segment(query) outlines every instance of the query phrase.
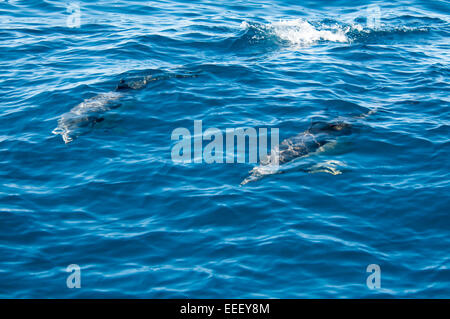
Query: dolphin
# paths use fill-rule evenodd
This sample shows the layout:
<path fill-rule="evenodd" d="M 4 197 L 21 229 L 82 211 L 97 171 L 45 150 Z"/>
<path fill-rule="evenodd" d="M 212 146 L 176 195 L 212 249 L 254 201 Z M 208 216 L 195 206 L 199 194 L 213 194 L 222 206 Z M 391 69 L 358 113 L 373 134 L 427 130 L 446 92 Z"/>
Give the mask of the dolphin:
<path fill-rule="evenodd" d="M 195 77 L 199 75 L 194 73 L 182 74 L 169 74 L 160 72 L 147 75 L 136 75 L 132 77 L 122 78 L 117 85 L 114 91 L 99 94 L 82 102 L 74 107 L 68 112 L 62 114 L 58 120 L 58 125 L 51 133 L 61 135 L 63 140 L 66 144 L 71 142 L 77 137 L 93 127 L 98 123 L 104 120 L 103 114 L 122 105 L 120 99 L 124 97 L 128 91 L 144 89 L 151 81 L 164 80 L 172 78 L 178 78 Z"/>
<path fill-rule="evenodd" d="M 260 165 L 252 169 L 249 176 L 242 181 L 241 185 L 258 180 L 267 175 L 279 173 L 279 166 L 293 161 L 299 158 L 305 157 L 322 150 L 325 145 L 335 142 L 338 137 L 352 134 L 353 126 L 349 123 L 339 120 L 330 123 L 322 121 L 313 122 L 309 129 L 292 137 L 285 139 L 277 146 L 272 149 L 270 154 L 263 157 L 260 161 Z"/>
<path fill-rule="evenodd" d="M 58 120 L 58 126 L 51 132 L 54 134 L 60 134 L 63 140 L 66 144 L 72 142 L 74 138 L 82 134 L 85 130 L 90 128 L 99 122 L 103 121 L 103 117 L 100 115 L 107 111 L 118 107 L 121 105 L 118 101 L 122 96 L 122 94 L 117 92 L 110 92 L 106 93 L 103 93 L 88 99 L 82 102 L 73 108 L 69 112 L 62 114 Z"/>

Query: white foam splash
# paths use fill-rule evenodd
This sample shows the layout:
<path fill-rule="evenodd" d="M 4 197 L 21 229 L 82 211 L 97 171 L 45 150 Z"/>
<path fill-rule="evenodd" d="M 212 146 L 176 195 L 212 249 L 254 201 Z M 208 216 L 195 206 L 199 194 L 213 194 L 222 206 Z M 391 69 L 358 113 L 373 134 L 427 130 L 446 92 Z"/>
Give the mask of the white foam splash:
<path fill-rule="evenodd" d="M 308 22 L 302 19 L 296 19 L 294 20 L 283 20 L 271 24 L 271 26 L 278 37 L 283 40 L 288 41 L 292 44 L 299 45 L 309 45 L 319 41 L 344 42 L 349 42 L 345 31 L 338 27 L 335 27 L 333 31 L 329 30 L 319 30 Z"/>
<path fill-rule="evenodd" d="M 245 21 L 241 22 L 241 28 L 247 29 L 253 27 L 267 34 L 273 34 L 282 41 L 286 41 L 293 45 L 299 45 L 304 46 L 313 44 L 319 41 L 342 42 L 349 42 L 347 35 L 349 28 L 344 28 L 337 25 L 329 26 L 324 25 L 322 29 L 318 27 L 317 28 L 307 21 L 302 19 L 294 19 L 292 20 L 282 20 L 264 25 L 252 25 Z M 255 35 L 252 39 L 260 40 L 261 36 Z"/>
<path fill-rule="evenodd" d="M 250 27 L 250 24 L 248 22 L 244 21 L 243 20 L 240 26 L 242 29 L 246 29 Z"/>

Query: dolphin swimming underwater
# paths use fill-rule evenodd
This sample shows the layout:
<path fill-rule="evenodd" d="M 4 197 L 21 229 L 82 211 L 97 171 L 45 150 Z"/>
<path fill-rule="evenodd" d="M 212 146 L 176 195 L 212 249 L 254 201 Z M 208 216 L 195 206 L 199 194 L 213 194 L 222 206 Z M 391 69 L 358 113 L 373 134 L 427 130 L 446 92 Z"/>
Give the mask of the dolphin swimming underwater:
<path fill-rule="evenodd" d="M 336 141 L 338 137 L 352 134 L 353 128 L 351 124 L 343 121 L 327 122 L 320 121 L 312 123 L 309 129 L 295 136 L 285 139 L 277 146 L 271 150 L 271 154 L 264 157 L 260 160 L 260 165 L 254 168 L 250 172 L 251 174 L 240 183 L 243 185 L 258 180 L 267 175 L 279 173 L 279 166 L 320 151 L 326 145 Z"/>
<path fill-rule="evenodd" d="M 103 93 L 84 101 L 73 108 L 68 112 L 63 114 L 58 120 L 58 126 L 51 132 L 54 134 L 60 134 L 66 144 L 72 142 L 74 138 L 82 134 L 87 129 L 102 121 L 104 119 L 100 116 L 104 112 L 120 106 L 118 99 L 122 97 L 122 94 L 115 92 L 109 92 L 107 93 Z"/>
<path fill-rule="evenodd" d="M 250 182 L 257 181 L 265 176 L 280 173 L 279 166 L 296 160 L 314 154 L 324 151 L 327 146 L 333 147 L 340 137 L 351 135 L 355 130 L 355 125 L 351 124 L 356 121 L 365 119 L 378 112 L 378 107 L 373 107 L 368 112 L 345 119 L 338 118 L 330 122 L 320 121 L 312 122 L 309 129 L 295 136 L 285 139 L 277 146 L 272 149 L 270 155 L 267 155 L 260 160 L 260 165 L 252 169 L 249 176 L 242 181 L 240 185 L 244 185 Z M 327 172 L 336 175 L 341 173 L 336 169 L 336 165 L 344 163 L 332 160 L 324 163 L 320 163 L 313 165 L 313 172 Z"/>
<path fill-rule="evenodd" d="M 104 120 L 103 114 L 122 105 L 120 99 L 124 97 L 127 92 L 133 90 L 137 90 L 145 88 L 151 81 L 164 80 L 172 78 L 180 78 L 195 77 L 199 74 L 168 74 L 160 72 L 154 74 L 137 76 L 126 78 L 122 78 L 119 82 L 114 91 L 99 94 L 91 98 L 85 100 L 73 108 L 69 112 L 62 114 L 58 120 L 58 125 L 51 133 L 61 135 L 63 140 L 66 144 L 72 142 L 75 138 L 84 133 L 98 123 Z"/>

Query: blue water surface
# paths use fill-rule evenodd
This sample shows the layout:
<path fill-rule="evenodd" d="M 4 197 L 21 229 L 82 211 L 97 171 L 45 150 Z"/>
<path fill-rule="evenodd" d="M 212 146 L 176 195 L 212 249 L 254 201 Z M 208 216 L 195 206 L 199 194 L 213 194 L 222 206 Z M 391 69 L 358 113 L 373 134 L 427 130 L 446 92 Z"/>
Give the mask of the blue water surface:
<path fill-rule="evenodd" d="M 450 298 L 449 179 L 450 133 L 449 92 L 450 4 L 443 0 L 359 1 L 265 0 L 243 1 L 74 1 L 0 0 L 0 298 L 320 298 Z M 193 132 L 194 119 L 203 121 L 203 128 L 279 128 L 280 141 L 306 130 L 314 120 L 329 121 L 352 121 L 353 133 L 322 152 L 297 160 L 289 169 L 242 186 L 241 182 L 255 165 L 250 163 L 176 163 L 171 159 L 173 129 L 183 127 Z M 81 103 L 89 103 L 114 92 L 120 80 L 142 79 L 149 75 L 160 78 L 137 90 L 125 90 L 114 104 L 75 126 L 73 140 L 65 144 L 61 134 L 52 134 L 62 116 Z M 73 263 L 81 267 L 81 289 L 68 289 L 66 268 Z M 370 290 L 366 283 L 370 263 L 381 267 L 381 288 Z"/>

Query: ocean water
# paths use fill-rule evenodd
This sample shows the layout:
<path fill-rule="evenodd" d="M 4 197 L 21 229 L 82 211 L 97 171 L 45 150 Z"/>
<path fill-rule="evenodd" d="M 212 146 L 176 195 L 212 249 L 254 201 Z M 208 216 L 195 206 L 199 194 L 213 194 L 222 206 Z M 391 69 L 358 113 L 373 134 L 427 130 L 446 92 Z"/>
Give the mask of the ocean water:
<path fill-rule="evenodd" d="M 74 1 L 0 0 L 0 298 L 441 298 L 450 297 L 449 179 L 450 134 L 449 97 L 450 4 L 440 0 L 362 1 L 261 0 L 247 1 Z M 170 155 L 176 142 L 170 138 L 175 128 L 185 128 L 193 134 L 194 121 L 202 121 L 203 128 L 278 128 L 280 141 L 305 131 L 316 121 L 331 123 L 337 119 L 352 126 L 351 134 L 328 142 L 326 147 L 292 162 L 278 173 L 241 185 L 256 163 L 177 163 Z M 81 288 L 68 288 L 68 265 L 79 265 Z M 371 263 L 380 266 L 380 285 L 367 285 Z"/>

